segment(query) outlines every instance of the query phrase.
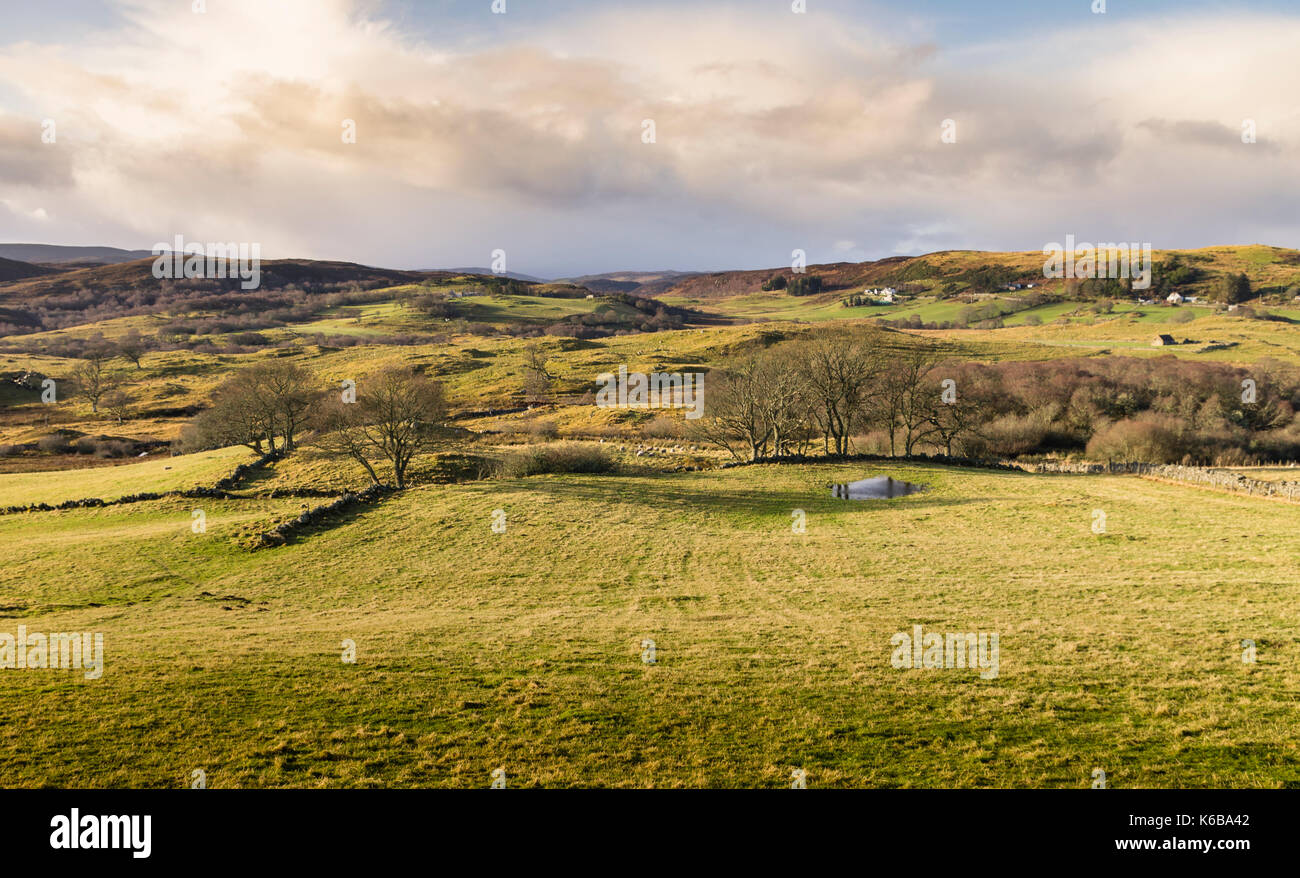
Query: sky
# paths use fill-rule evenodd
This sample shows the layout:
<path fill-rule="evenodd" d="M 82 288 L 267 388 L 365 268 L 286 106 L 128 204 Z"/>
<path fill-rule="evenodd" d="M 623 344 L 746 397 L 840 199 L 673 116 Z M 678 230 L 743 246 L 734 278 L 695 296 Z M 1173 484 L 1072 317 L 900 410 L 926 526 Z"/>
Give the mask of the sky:
<path fill-rule="evenodd" d="M 323 258 L 405 268 L 488 266 L 503 252 L 507 270 L 550 278 L 625 270 L 715 270 L 788 266 L 796 249 L 811 263 L 863 260 L 948 249 L 1035 250 L 1063 240 L 1140 242 L 1163 248 L 1259 243 L 1300 248 L 1300 2 L 1144 0 L 1092 0 L 694 1 L 504 0 L 504 14 L 486 0 L 0 0 L 0 241 L 148 248 L 165 241 L 259 243 L 265 258 Z M 345 119 L 355 123 L 355 142 L 345 142 Z"/>

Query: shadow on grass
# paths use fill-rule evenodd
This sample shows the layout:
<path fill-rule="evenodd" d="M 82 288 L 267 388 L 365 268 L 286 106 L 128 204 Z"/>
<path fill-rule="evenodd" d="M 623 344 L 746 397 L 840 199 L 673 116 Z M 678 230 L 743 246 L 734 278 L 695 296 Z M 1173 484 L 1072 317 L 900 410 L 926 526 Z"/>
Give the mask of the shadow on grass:
<path fill-rule="evenodd" d="M 353 524 L 362 519 L 372 512 L 378 511 L 386 502 L 401 496 L 400 492 L 382 495 L 376 500 L 358 501 L 338 510 L 321 513 L 319 518 L 309 523 L 299 525 L 294 522 L 288 531 L 282 535 L 282 540 L 273 544 L 259 547 L 263 551 L 297 544 L 317 535 Z M 305 513 L 312 510 L 304 503 L 300 512 Z"/>

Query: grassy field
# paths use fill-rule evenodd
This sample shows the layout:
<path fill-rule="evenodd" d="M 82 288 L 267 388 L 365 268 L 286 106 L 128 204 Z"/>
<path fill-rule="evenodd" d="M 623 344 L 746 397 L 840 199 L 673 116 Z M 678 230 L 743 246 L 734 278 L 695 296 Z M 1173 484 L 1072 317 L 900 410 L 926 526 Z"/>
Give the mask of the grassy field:
<path fill-rule="evenodd" d="M 201 768 L 212 786 L 487 786 L 500 766 L 513 786 L 788 786 L 793 769 L 807 770 L 809 786 L 1087 787 L 1099 767 L 1114 787 L 1300 786 L 1300 754 L 1293 733 L 1300 649 L 1295 620 L 1298 505 L 1120 476 L 1044 476 L 921 465 L 807 465 L 668 473 L 719 459 L 681 435 L 660 434 L 655 456 L 643 458 L 637 427 L 656 413 L 599 409 L 583 398 L 602 371 L 702 371 L 831 319 L 864 327 L 877 350 L 937 342 L 946 356 L 993 362 L 1118 354 L 1241 363 L 1300 362 L 1294 325 L 1188 308 L 1119 304 L 1107 315 L 1070 301 L 1007 316 L 1004 329 L 899 331 L 876 327 L 870 316 L 953 320 L 966 304 L 925 299 L 886 308 L 842 308 L 837 298 L 767 294 L 680 301 L 737 323 L 589 339 L 469 334 L 463 321 L 536 327 L 607 305 L 607 301 L 479 294 L 460 300 L 462 321 L 435 320 L 402 303 L 411 286 L 371 303 L 341 306 L 263 335 L 284 348 L 245 353 L 171 350 L 108 365 L 136 400 L 122 425 L 67 392 L 75 360 L 6 350 L 0 372 L 51 375 L 62 389 L 54 407 L 11 380 L 0 385 L 0 447 L 0 468 L 32 468 L 45 459 L 31 444 L 52 431 L 170 440 L 234 369 L 281 356 L 305 366 L 327 387 L 401 364 L 442 380 L 454 415 L 442 453 L 416 461 L 413 488 L 273 550 L 247 551 L 251 537 L 323 501 L 267 497 L 272 490 L 359 488 L 364 474 L 304 448 L 242 484 L 243 500 L 171 500 L 75 511 L 0 516 L 0 632 L 102 631 L 107 661 L 101 680 L 66 671 L 0 671 L 0 786 L 182 786 Z M 210 485 L 252 456 L 241 448 L 78 470 L 0 473 L 0 506 Z M 544 435 L 602 438 L 627 473 L 439 483 Z M 999 633 L 999 673 L 991 680 L 967 670 L 895 670 L 891 637 L 916 625 L 931 633 Z M 895 501 L 836 501 L 828 485 L 882 472 L 924 484 L 926 492 Z M 525 346 L 543 350 L 558 403 L 525 406 Z M 24 337 L 28 343 L 157 328 L 162 318 L 133 317 Z M 396 333 L 438 336 L 437 344 L 314 344 L 315 333 L 379 338 Z M 1226 268 L 1252 258 L 1284 280 L 1278 254 L 1239 248 L 1206 255 Z M 960 268 L 979 254 L 935 256 L 942 269 Z M 1255 478 L 1292 478 L 1292 468 L 1249 468 Z M 793 510 L 807 513 L 807 533 L 791 532 Z M 1156 332 L 1175 335 L 1175 347 L 1151 347 Z M 642 662 L 643 640 L 654 640 L 657 663 Z M 206 532 L 191 531 L 193 509 L 205 512 Z M 1242 662 L 1244 640 L 1255 642 L 1258 662 Z M 356 663 L 341 661 L 344 640 L 356 643 Z M 1106 513 L 1107 533 L 1093 534 L 1094 511 Z M 496 509 L 506 513 L 506 533 L 490 529 Z"/>
<path fill-rule="evenodd" d="M 1300 786 L 1300 755 L 1293 732 L 1300 646 L 1295 627 L 1298 506 L 1116 476 L 1036 476 L 920 465 L 854 466 L 827 464 L 636 476 L 548 476 L 417 488 L 280 549 L 247 553 L 230 539 L 237 530 L 298 511 L 298 500 L 204 501 L 208 532 L 192 534 L 189 501 L 0 517 L 7 559 L 0 577 L 0 631 L 103 631 L 106 669 L 98 681 L 61 671 L 7 671 L 0 711 L 0 786 L 180 786 L 202 768 L 211 786 L 488 786 L 492 769 L 504 766 L 511 786 L 788 786 L 793 768 L 807 770 L 809 787 L 884 786 L 1086 787 L 1099 766 L 1113 787 Z M 989 681 L 964 670 L 895 670 L 889 638 L 917 624 L 935 632 L 999 632 L 1000 674 Z M 928 486 L 922 494 L 892 501 L 835 501 L 828 485 L 884 471 Z M 791 532 L 794 509 L 806 510 L 807 533 Z M 1096 508 L 1107 513 L 1107 534 L 1090 531 Z M 1257 643 L 1258 663 L 1242 663 L 1244 639 Z M 657 664 L 641 661 L 644 639 L 655 640 Z M 341 661 L 342 641 L 356 641 L 356 663 Z M 505 534 L 490 529 L 497 508 L 508 516 Z"/>
<path fill-rule="evenodd" d="M 230 473 L 240 464 L 254 459 L 247 448 L 236 447 L 176 457 L 157 458 L 142 462 L 87 469 L 0 474 L 0 507 L 43 503 L 54 505 L 64 501 L 89 498 L 112 499 L 131 494 L 159 492 L 209 486 Z"/>

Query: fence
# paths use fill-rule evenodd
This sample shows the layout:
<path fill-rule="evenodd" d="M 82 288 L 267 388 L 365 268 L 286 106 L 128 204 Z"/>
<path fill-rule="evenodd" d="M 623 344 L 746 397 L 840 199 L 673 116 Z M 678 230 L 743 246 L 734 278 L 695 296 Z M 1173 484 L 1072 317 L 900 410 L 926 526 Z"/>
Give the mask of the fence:
<path fill-rule="evenodd" d="M 1225 470 L 1191 466 L 1109 462 L 1104 464 L 1075 463 L 1053 461 L 1049 462 L 1019 464 L 1021 468 L 1034 473 L 1115 474 L 1129 474 L 1207 487 L 1255 496 L 1276 497 L 1300 503 L 1300 481 L 1266 481 Z"/>

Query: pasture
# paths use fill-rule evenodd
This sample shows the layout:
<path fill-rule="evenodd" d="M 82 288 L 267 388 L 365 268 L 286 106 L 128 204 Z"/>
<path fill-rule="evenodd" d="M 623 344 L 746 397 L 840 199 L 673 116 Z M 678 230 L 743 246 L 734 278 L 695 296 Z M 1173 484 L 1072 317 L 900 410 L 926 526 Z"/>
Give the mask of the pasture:
<path fill-rule="evenodd" d="M 190 531 L 192 500 L 0 517 L 7 559 L 0 577 L 0 631 L 103 631 L 106 669 L 97 681 L 73 671 L 6 671 L 0 714 L 0 785 L 183 787 L 199 768 L 213 787 L 487 787 L 492 769 L 504 766 L 511 786 L 782 787 L 803 767 L 810 787 L 1088 787 L 1094 768 L 1105 769 L 1111 787 L 1300 786 L 1300 753 L 1292 733 L 1300 647 L 1295 626 L 1298 506 L 1119 476 L 1041 476 L 918 464 L 750 466 L 697 473 L 538 477 L 419 487 L 280 548 L 249 552 L 233 543 L 237 531 L 298 512 L 297 500 L 204 501 L 207 533 Z M 929 632 L 998 632 L 1001 664 L 993 680 L 964 669 L 895 669 L 890 637 L 920 624 Z M 927 486 L 925 493 L 889 501 L 836 501 L 828 485 L 883 472 Z M 1258 662 L 1243 663 L 1243 639 L 1257 644 Z M 341 661 L 343 641 L 355 642 L 356 663 Z M 1106 533 L 1093 533 L 1094 509 L 1106 513 Z M 806 512 L 806 533 L 792 532 L 796 508 Z M 505 512 L 505 533 L 492 531 L 495 510 Z M 646 640 L 654 640 L 656 662 L 643 662 Z"/>

